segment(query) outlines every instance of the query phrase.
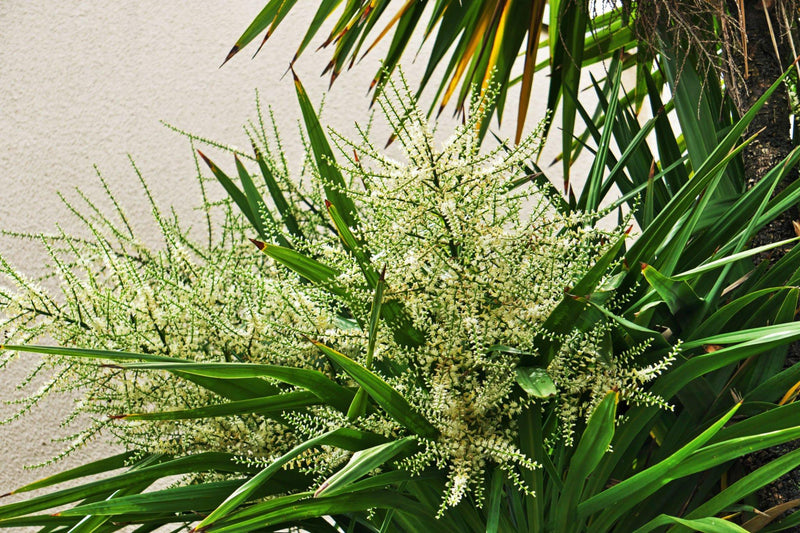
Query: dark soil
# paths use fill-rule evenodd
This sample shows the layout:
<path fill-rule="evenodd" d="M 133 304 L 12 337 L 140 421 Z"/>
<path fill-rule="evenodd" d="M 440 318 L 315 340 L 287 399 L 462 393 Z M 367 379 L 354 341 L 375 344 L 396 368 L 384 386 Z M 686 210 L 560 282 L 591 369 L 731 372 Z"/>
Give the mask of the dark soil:
<path fill-rule="evenodd" d="M 760 132 L 756 140 L 744 150 L 743 159 L 749 186 L 755 184 L 783 160 L 793 148 L 790 132 L 790 109 L 786 89 L 778 88 L 752 122 L 746 137 Z M 732 82 L 730 90 L 739 92 L 735 100 L 743 103 L 740 115 L 754 103 L 783 72 L 792 60 L 778 61 L 762 3 L 767 0 L 746 0 L 745 5 L 745 18 L 748 41 L 747 50 L 749 76 L 737 84 Z M 759 507 L 762 511 L 800 496 L 800 470 L 794 470 L 762 489 L 758 495 Z M 792 221 L 799 217 L 795 209 L 785 213 L 758 233 L 751 245 L 755 247 L 793 237 L 795 233 Z M 751 472 L 800 447 L 800 441 L 796 441 L 751 454 L 742 459 L 742 465 L 746 471 Z M 800 344 L 790 346 L 785 368 L 800 362 Z M 775 15 L 779 0 L 769 10 L 774 31 L 780 32 L 780 26 Z M 779 51 L 785 59 L 792 55 L 786 49 L 786 41 L 778 38 Z M 760 258 L 775 262 L 787 250 L 775 250 L 766 257 Z M 792 173 L 778 187 L 778 192 L 796 178 L 796 173 Z M 787 531 L 800 533 L 800 526 Z M 786 391 L 775 391 L 780 394 Z"/>
<path fill-rule="evenodd" d="M 757 134 L 757 138 L 744 149 L 743 160 L 749 187 L 755 184 L 780 163 L 794 149 L 790 133 L 790 109 L 787 91 L 782 86 L 774 92 L 751 123 L 744 138 Z M 747 2 L 745 10 L 747 35 L 748 77 L 739 79 L 730 89 L 739 93 L 735 101 L 743 102 L 739 114 L 744 114 L 764 93 L 784 71 L 791 62 L 788 58 L 780 64 L 777 59 L 775 49 L 761 0 Z M 785 213 L 759 232 L 751 245 L 755 247 L 796 236 L 791 222 L 797 218 L 796 209 Z M 776 194 L 795 179 L 796 174 L 792 173 L 777 187 Z M 781 50 L 787 47 L 787 43 L 778 41 L 779 50 L 785 59 L 791 56 L 790 50 Z M 780 32 L 780 26 L 777 20 L 772 20 L 773 31 Z M 773 261 L 786 252 L 775 251 L 770 255 Z M 773 19 L 776 6 L 770 10 Z"/>

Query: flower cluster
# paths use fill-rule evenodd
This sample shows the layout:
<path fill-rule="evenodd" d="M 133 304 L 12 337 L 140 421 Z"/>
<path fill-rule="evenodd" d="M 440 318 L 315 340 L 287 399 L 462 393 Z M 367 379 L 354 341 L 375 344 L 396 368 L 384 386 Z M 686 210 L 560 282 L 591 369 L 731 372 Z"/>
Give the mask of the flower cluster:
<path fill-rule="evenodd" d="M 331 134 L 346 163 L 338 167 L 348 184 L 333 191 L 352 199 L 357 254 L 343 244 L 324 207 L 332 185 L 313 165 L 306 166 L 312 182 L 304 187 L 290 181 L 284 159 L 272 156 L 264 129 L 251 135 L 273 174 L 281 180 L 301 231 L 291 237 L 294 249 L 335 270 L 337 291 L 313 283 L 251 247 L 252 231 L 229 203 L 204 202 L 206 211 L 224 220 L 221 235 L 213 237 L 209 215 L 209 243 L 202 244 L 186 235 L 178 222 L 155 211 L 166 245 L 153 251 L 136 240 L 121 210 L 116 224 L 96 210 L 83 218 L 96 240 L 84 241 L 63 234 L 44 239 L 63 288 L 63 299 L 53 298 L 2 262 L 2 269 L 13 286 L 3 290 L 6 335 L 26 341 L 46 333 L 64 345 L 143 352 L 202 361 L 252 362 L 320 370 L 347 387 L 357 384 L 329 363 L 308 338 L 314 339 L 366 365 L 369 320 L 374 290 L 365 282 L 363 259 L 366 255 L 376 270 L 385 267 L 384 305 L 398 305 L 422 342 L 401 342 L 385 322 L 379 326 L 372 370 L 402 395 L 438 432 L 437 438 L 420 439 L 417 451 L 399 464 L 416 472 L 433 466 L 450 471 L 443 506 L 455 506 L 470 490 L 480 499 L 486 468 L 496 464 L 522 486 L 519 470 L 538 467 L 515 446 L 518 415 L 525 410 L 553 401 L 566 438 L 579 417 L 587 417 L 598 400 L 613 387 L 633 402 L 664 403 L 641 387 L 665 368 L 669 360 L 637 369 L 637 352 L 605 357 L 604 338 L 613 324 L 601 321 L 595 328 L 559 338 L 561 348 L 551 361 L 541 351 L 542 339 L 554 339 L 545 322 L 559 303 L 623 232 L 597 229 L 591 216 L 564 214 L 525 166 L 539 149 L 540 129 L 515 147 L 481 152 L 476 133 L 482 118 L 479 112 L 436 149 L 433 132 L 401 80 L 388 86 L 380 101 L 403 156 L 394 160 L 365 137 L 356 142 Z M 354 420 L 325 405 L 273 416 L 252 414 L 213 418 L 108 422 L 108 415 L 196 408 L 222 401 L 204 388 L 166 373 L 126 371 L 64 362 L 56 380 L 86 392 L 80 409 L 91 413 L 123 443 L 136 448 L 173 453 L 219 450 L 232 451 L 254 462 L 277 456 L 309 436 L 347 425 L 391 438 L 410 431 L 378 408 Z M 529 396 L 517 385 L 516 370 L 523 359 L 546 368 L 558 391 L 552 399 Z M 291 464 L 313 475 L 325 475 L 348 458 L 341 451 L 323 448 Z M 273 236 L 284 233 L 279 216 L 263 217 L 275 223 L 265 230 Z"/>

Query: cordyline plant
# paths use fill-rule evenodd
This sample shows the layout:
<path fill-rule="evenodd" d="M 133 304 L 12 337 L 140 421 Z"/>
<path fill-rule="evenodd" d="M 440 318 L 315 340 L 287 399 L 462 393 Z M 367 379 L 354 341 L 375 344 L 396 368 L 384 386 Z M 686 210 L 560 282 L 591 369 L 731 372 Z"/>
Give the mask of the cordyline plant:
<path fill-rule="evenodd" d="M 388 84 L 379 101 L 405 158 L 398 162 L 370 143 L 367 130 L 357 142 L 324 131 L 300 82 L 295 80 L 309 148 L 305 180 L 291 182 L 280 145 L 261 122 L 249 130 L 254 152 L 233 151 L 237 180 L 198 151 L 230 199 L 222 204 L 206 201 L 208 243 L 199 243 L 153 205 L 166 245 L 154 251 L 139 243 L 121 209 L 107 217 L 92 205 L 75 211 L 95 236 L 91 241 L 62 234 L 43 238 L 64 293 L 57 299 L 2 262 L 8 288 L 2 290 L 7 357 L 20 352 L 49 353 L 59 368 L 52 386 L 83 391 L 79 412 L 89 413 L 95 422 L 77 441 L 103 428 L 125 445 L 127 451 L 16 489 L 14 495 L 41 488 L 47 492 L 0 507 L 0 527 L 40 526 L 45 531 L 155 530 L 168 524 L 198 531 L 274 531 L 293 526 L 307 531 L 527 531 L 531 532 L 780 531 L 800 523 L 800 514 L 780 519 L 787 507 L 755 510 L 752 493 L 800 464 L 800 450 L 743 475 L 732 466 L 742 454 L 800 438 L 794 392 L 800 379 L 800 365 L 784 367 L 787 344 L 800 338 L 800 325 L 793 322 L 800 292 L 800 247 L 753 270 L 752 257 L 790 241 L 750 250 L 745 245 L 758 229 L 800 199 L 800 184 L 771 193 L 800 156 L 797 149 L 763 181 L 745 192 L 736 172 L 737 139 L 769 94 L 722 134 L 715 149 L 688 164 L 668 126 L 655 128 L 661 158 L 646 176 L 624 173 L 634 148 L 615 159 L 610 149 L 611 126 L 597 132 L 596 162 L 579 197 L 566 200 L 530 165 L 540 143 L 536 132 L 514 147 L 481 152 L 478 136 L 486 101 L 473 99 L 473 116 L 440 147 L 402 78 Z M 617 61 L 611 65 L 606 114 L 621 117 L 613 127 L 629 125 L 617 105 L 621 70 Z M 600 229 L 599 219 L 625 206 L 616 229 Z M 633 147 L 640 147 L 658 120 L 634 133 Z M 146 492 L 154 482 L 176 476 L 178 484 Z M 599 211 L 616 183 L 625 194 Z M 58 347 L 29 344 L 49 334 Z M 213 219 L 225 221 L 216 237 Z"/>

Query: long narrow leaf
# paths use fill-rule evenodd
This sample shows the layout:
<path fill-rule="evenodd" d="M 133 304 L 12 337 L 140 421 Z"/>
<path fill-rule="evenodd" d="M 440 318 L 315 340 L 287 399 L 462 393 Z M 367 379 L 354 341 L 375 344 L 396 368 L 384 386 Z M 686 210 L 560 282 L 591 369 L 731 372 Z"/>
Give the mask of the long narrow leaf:
<path fill-rule="evenodd" d="M 746 475 L 686 515 L 686 519 L 694 519 L 717 514 L 755 491 L 777 479 L 800 465 L 800 450 L 794 450 Z"/>
<path fill-rule="evenodd" d="M 239 38 L 229 52 L 223 64 L 229 60 L 263 31 L 271 25 L 284 0 L 269 0 L 265 6 Z"/>
<path fill-rule="evenodd" d="M 129 463 L 127 462 L 137 455 L 133 452 L 123 452 L 123 453 L 98 460 L 42 479 L 25 485 L 14 490 L 5 495 L 11 495 L 30 491 L 42 488 L 92 475 L 98 474 L 125 467 Z"/>
<path fill-rule="evenodd" d="M 347 186 L 343 177 L 335 162 L 335 158 L 315 111 L 302 84 L 297 76 L 293 72 L 296 92 L 311 146 L 327 198 L 336 208 L 348 227 L 357 227 L 356 221 L 357 219 L 355 206 L 346 193 Z"/>
<path fill-rule="evenodd" d="M 365 366 L 367 370 L 371 369 L 377 338 L 382 302 L 383 304 L 383 294 L 385 286 L 385 269 L 381 274 L 374 292 L 370 319 L 368 337 L 368 345 Z M 360 386 L 348 410 L 348 419 L 353 420 L 361 416 L 366 412 L 367 404 L 367 392 Z"/>
<path fill-rule="evenodd" d="M 128 496 L 77 506 L 60 512 L 58 516 L 109 515 L 117 515 L 125 513 L 173 513 L 177 510 L 190 509 L 197 511 L 206 511 L 214 508 L 218 505 L 237 487 L 242 484 L 240 480 L 225 481 L 184 486 Z"/>
<path fill-rule="evenodd" d="M 176 364 L 193 364 L 189 360 L 177 358 L 131 352 L 108 350 L 102 350 L 34 345 L 0 345 L 0 350 L 9 350 L 90 359 L 108 360 L 118 362 L 138 361 L 171 363 Z M 277 389 L 271 384 L 259 379 L 244 379 L 234 382 L 216 379 L 212 376 L 208 377 L 181 373 L 180 369 L 176 368 L 174 373 L 230 400 L 240 400 L 266 396 L 277 393 Z"/>
<path fill-rule="evenodd" d="M 423 437 L 432 438 L 436 436 L 438 432 L 424 417 L 415 411 L 403 396 L 387 384 L 377 375 L 346 356 L 318 342 L 313 343 L 328 357 L 352 377 L 373 399 L 379 405 L 393 418 L 411 431 Z"/>
<path fill-rule="evenodd" d="M 582 516 L 588 516 L 605 509 L 595 524 L 610 524 L 618 517 L 636 505 L 660 487 L 681 476 L 676 472 L 681 463 L 707 442 L 724 426 L 736 412 L 741 404 L 737 404 L 726 414 L 698 436 L 668 458 L 652 466 L 598 494 L 581 503 L 578 507 L 578 513 Z"/>
<path fill-rule="evenodd" d="M 314 493 L 315 498 L 325 495 L 330 496 L 344 491 L 347 487 L 373 470 L 382 466 L 410 446 L 414 441 L 414 437 L 407 437 L 356 452 L 347 464 L 330 477 L 324 481 Z"/>
<path fill-rule="evenodd" d="M 339 436 L 346 436 L 347 431 L 340 429 L 330 431 L 301 443 L 274 461 L 270 465 L 241 485 L 232 493 L 204 519 L 195 527 L 194 531 L 204 530 L 214 523 L 225 517 L 242 504 L 249 500 L 269 479 L 282 469 L 284 465 L 309 449 L 323 445 L 335 445 Z"/>
<path fill-rule="evenodd" d="M 217 417 L 255 413 L 259 414 L 278 413 L 308 407 L 320 403 L 319 397 L 311 392 L 301 391 L 295 391 L 283 394 L 260 398 L 230 402 L 222 404 L 191 409 L 146 413 L 135 413 L 119 415 L 115 417 L 131 421 L 138 420 L 176 420 Z"/>
<path fill-rule="evenodd" d="M 345 296 L 346 292 L 335 280 L 341 274 L 332 268 L 291 249 L 258 241 L 251 240 L 258 249 L 278 262 L 306 279 L 338 296 Z"/>
<path fill-rule="evenodd" d="M 125 369 L 179 371 L 187 374 L 234 380 L 266 377 L 304 388 L 313 393 L 328 404 L 346 412 L 352 397 L 350 391 L 337 384 L 321 372 L 311 369 L 262 364 L 242 363 L 194 363 L 186 365 L 170 363 L 144 363 L 130 364 L 120 365 Z"/>
<path fill-rule="evenodd" d="M 678 524 L 702 533 L 748 533 L 748 531 L 739 526 L 721 518 L 711 517 L 696 519 L 684 519 L 663 514 L 635 531 L 634 533 L 646 533 L 665 526 L 673 524 Z"/>
<path fill-rule="evenodd" d="M 251 472 L 253 468 L 235 463 L 231 454 L 211 452 L 206 452 L 176 459 L 138 470 L 130 471 L 106 479 L 88 483 L 75 487 L 65 489 L 0 507 L 0 518 L 9 518 L 48 509 L 119 489 L 134 483 L 163 478 L 174 475 L 206 471 L 229 472 Z"/>
<path fill-rule="evenodd" d="M 617 393 L 612 391 L 608 393 L 592 414 L 569 464 L 567 475 L 555 512 L 555 521 L 556 529 L 560 531 L 579 531 L 580 524 L 576 518 L 576 513 L 585 482 L 607 451 L 614 434 L 614 423 L 618 398 Z"/>

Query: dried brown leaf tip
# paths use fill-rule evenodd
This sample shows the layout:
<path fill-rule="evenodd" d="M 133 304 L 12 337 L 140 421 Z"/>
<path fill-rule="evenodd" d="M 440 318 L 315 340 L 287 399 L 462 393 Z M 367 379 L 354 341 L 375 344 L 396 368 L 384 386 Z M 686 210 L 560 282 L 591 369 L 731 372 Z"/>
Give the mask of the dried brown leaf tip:
<path fill-rule="evenodd" d="M 307 335 L 302 333 L 299 334 L 307 341 L 311 343 L 316 346 L 318 346 L 322 345 L 322 343 L 314 339 L 313 339 Z"/>
<path fill-rule="evenodd" d="M 232 47 L 225 59 L 220 66 L 220 68 L 239 52 L 240 48 L 241 47 L 237 44 Z"/>
<path fill-rule="evenodd" d="M 209 167 L 213 172 L 216 168 L 216 167 L 204 153 L 198 149 L 197 151 L 200 156 Z"/>
<path fill-rule="evenodd" d="M 712 353 L 719 350 L 723 348 L 723 345 L 710 344 L 708 345 L 704 345 L 703 348 L 706 353 Z"/>
<path fill-rule="evenodd" d="M 794 220 L 793 219 L 792 223 L 794 231 L 796 235 L 796 236 L 800 237 L 800 221 Z"/>
<path fill-rule="evenodd" d="M 266 246 L 266 244 L 264 242 L 256 240 L 257 239 L 252 239 L 248 239 L 260 250 L 263 250 Z"/>
<path fill-rule="evenodd" d="M 256 51 L 253 56 L 254 57 L 258 54 L 268 40 L 271 36 L 273 31 L 274 31 L 274 27 L 270 27 L 265 34 L 265 35 L 257 50 Z"/>

